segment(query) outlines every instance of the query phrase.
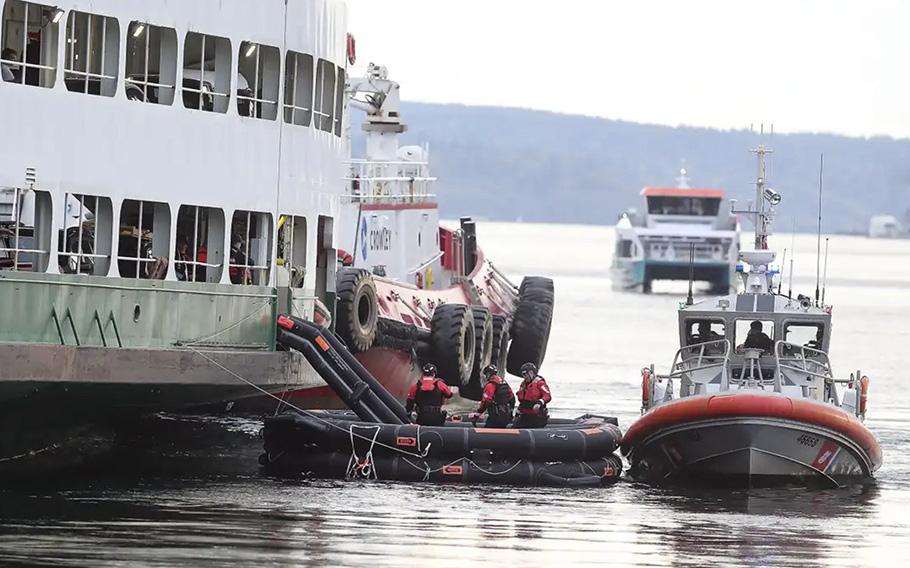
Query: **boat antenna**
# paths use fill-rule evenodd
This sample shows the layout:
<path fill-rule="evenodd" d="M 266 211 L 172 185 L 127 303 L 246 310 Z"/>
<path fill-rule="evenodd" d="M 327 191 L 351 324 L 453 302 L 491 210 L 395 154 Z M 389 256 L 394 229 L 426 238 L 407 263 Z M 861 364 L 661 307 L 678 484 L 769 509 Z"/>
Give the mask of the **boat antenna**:
<path fill-rule="evenodd" d="M 694 304 L 693 293 L 694 267 L 694 252 L 695 244 L 690 242 L 689 261 L 689 271 L 688 294 L 686 302 L 686 306 L 690 306 Z"/>
<path fill-rule="evenodd" d="M 823 182 L 824 156 L 822 152 L 820 156 L 819 176 L 818 199 L 818 219 L 817 242 L 816 277 L 815 301 L 816 307 L 819 303 L 820 297 L 820 285 L 819 287 L 820 277 L 821 247 L 822 219 L 822 204 Z"/>
<path fill-rule="evenodd" d="M 825 243 L 824 266 L 823 271 L 822 284 L 821 299 L 821 303 L 824 307 L 825 301 L 825 297 L 827 274 L 828 254 L 829 242 L 829 238 L 826 236 Z"/>
<path fill-rule="evenodd" d="M 792 293 L 793 273 L 794 269 L 795 247 L 796 221 L 795 215 L 792 220 L 791 247 L 791 255 L 789 272 L 789 276 L 788 299 L 792 299 Z"/>
<path fill-rule="evenodd" d="M 784 248 L 782 261 L 781 264 L 781 271 L 778 288 L 778 295 L 782 295 L 782 287 L 785 276 L 786 264 L 787 250 L 788 249 Z"/>

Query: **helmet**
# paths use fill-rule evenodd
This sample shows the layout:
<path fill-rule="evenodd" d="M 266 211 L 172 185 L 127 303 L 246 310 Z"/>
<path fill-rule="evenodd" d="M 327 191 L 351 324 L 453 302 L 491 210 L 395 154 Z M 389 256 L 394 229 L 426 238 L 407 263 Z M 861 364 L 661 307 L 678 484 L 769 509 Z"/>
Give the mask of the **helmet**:
<path fill-rule="evenodd" d="M 536 364 L 532 362 L 525 362 L 521 367 L 520 371 L 522 375 L 530 372 L 536 375 L 538 368 Z"/>
<path fill-rule="evenodd" d="M 486 377 L 490 377 L 498 374 L 498 368 L 494 364 L 490 364 L 483 368 L 483 375 Z"/>
<path fill-rule="evenodd" d="M 437 374 L 437 368 L 433 363 L 428 363 L 423 366 L 422 370 L 425 376 L 426 375 L 435 377 Z"/>

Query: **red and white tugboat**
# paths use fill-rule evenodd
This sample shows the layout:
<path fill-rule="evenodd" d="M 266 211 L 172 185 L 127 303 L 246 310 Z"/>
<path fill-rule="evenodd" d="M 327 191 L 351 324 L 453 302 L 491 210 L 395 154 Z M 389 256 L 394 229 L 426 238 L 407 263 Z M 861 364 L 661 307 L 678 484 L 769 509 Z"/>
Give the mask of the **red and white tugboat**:
<path fill-rule="evenodd" d="M 654 483 L 689 481 L 753 486 L 777 484 L 839 484 L 868 479 L 882 464 L 882 450 L 873 433 L 864 425 L 869 381 L 859 370 L 844 377 L 835 376 L 828 355 L 831 333 L 831 308 L 822 301 L 799 295 L 796 299 L 774 292 L 772 263 L 776 255 L 766 245 L 774 208 L 781 196 L 765 186 L 764 157 L 769 150 L 761 146 L 754 150 L 758 156 L 758 174 L 754 207 L 744 212 L 755 219 L 754 250 L 740 252 L 740 259 L 749 266 L 742 273 L 744 292 L 693 302 L 691 295 L 679 311 L 680 344 L 668 375 L 655 375 L 653 365 L 642 372 L 642 416 L 625 434 L 621 449 L 630 461 L 632 477 Z"/>
<path fill-rule="evenodd" d="M 352 160 L 347 192 L 342 197 L 338 236 L 340 265 L 336 279 L 335 330 L 362 363 L 394 396 L 403 399 L 424 361 L 433 361 L 448 384 L 458 387 L 462 397 L 479 399 L 482 388 L 480 372 L 490 361 L 516 375 L 523 362 L 542 363 L 546 351 L 554 303 L 553 281 L 545 277 L 525 277 L 517 287 L 486 258 L 477 244 L 474 222 L 463 217 L 457 229 L 441 227 L 434 177 L 429 174 L 428 149 L 418 146 L 399 146 L 399 135 L 407 130 L 399 111 L 399 84 L 389 79 L 386 68 L 370 64 L 366 76 L 348 78 L 348 106 L 365 111 L 366 159 Z M 337 408 L 341 404 L 326 386 L 292 392 L 293 404 L 313 408 Z"/>

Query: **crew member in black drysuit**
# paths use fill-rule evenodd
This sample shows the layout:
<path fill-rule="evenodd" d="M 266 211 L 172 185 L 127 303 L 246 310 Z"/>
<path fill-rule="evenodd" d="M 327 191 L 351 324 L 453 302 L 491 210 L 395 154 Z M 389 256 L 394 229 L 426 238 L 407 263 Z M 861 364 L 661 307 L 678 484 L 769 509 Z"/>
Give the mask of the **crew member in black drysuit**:
<path fill-rule="evenodd" d="M 485 428 L 506 428 L 510 424 L 515 404 L 515 396 L 510 386 L 498 373 L 497 367 L 491 364 L 484 368 L 483 373 L 487 381 L 483 389 L 482 398 L 473 421 L 475 425 L 479 417 L 486 411 L 487 415 Z"/>
<path fill-rule="evenodd" d="M 768 335 L 763 332 L 763 326 L 761 321 L 753 321 L 750 325 L 750 330 L 748 333 L 743 346 L 745 348 L 756 348 L 761 349 L 766 353 L 770 353 L 773 348 L 772 341 Z"/>
<path fill-rule="evenodd" d="M 444 382 L 436 377 L 437 370 L 435 365 L 429 363 L 423 366 L 423 377 L 414 384 L 409 391 L 406 404 L 406 411 L 410 415 L 415 408 L 417 412 L 416 423 L 428 426 L 441 426 L 445 424 L 446 412 L 441 409 L 445 401 L 453 396 L 452 392 Z"/>

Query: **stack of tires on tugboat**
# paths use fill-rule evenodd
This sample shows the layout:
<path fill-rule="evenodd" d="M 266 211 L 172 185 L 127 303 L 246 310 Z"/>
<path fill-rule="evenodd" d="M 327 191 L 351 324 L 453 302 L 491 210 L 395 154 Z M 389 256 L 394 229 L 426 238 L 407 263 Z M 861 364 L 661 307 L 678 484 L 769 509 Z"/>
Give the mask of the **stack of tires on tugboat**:
<path fill-rule="evenodd" d="M 424 361 L 434 361 L 445 383 L 458 389 L 461 397 L 479 400 L 482 390 L 481 369 L 491 363 L 516 375 L 524 362 L 543 364 L 553 315 L 554 287 L 550 278 L 529 276 L 516 286 L 486 258 L 477 243 L 475 224 L 470 218 L 461 218 L 458 230 L 440 226 L 437 194 L 433 193 L 435 178 L 429 175 L 428 151 L 418 146 L 399 146 L 399 135 L 406 130 L 399 108 L 399 84 L 389 79 L 386 68 L 370 64 L 365 78 L 348 77 L 347 91 L 349 106 L 365 111 L 366 160 L 352 160 L 345 194 L 341 198 L 338 259 L 342 266 L 336 271 L 334 330 L 349 349 L 393 397 L 403 400 Z M 313 387 L 290 392 L 285 398 L 299 408 L 344 408 L 330 387 Z M 291 302 L 287 311 L 294 315 L 304 315 Z"/>
<path fill-rule="evenodd" d="M 614 454 L 622 437 L 615 418 L 587 415 L 571 420 L 552 419 L 545 429 L 477 428 L 463 416 L 454 416 L 443 426 L 434 427 L 411 424 L 403 406 L 351 355 L 331 332 L 296 317 L 279 316 L 277 340 L 287 347 L 301 352 L 352 412 L 317 410 L 282 414 L 266 419 L 263 433 L 265 453 L 259 458 L 266 474 L 295 478 L 311 476 L 338 478 L 363 478 L 408 481 L 433 481 L 568 486 L 599 486 L 615 482 L 622 473 L 622 460 Z"/>

